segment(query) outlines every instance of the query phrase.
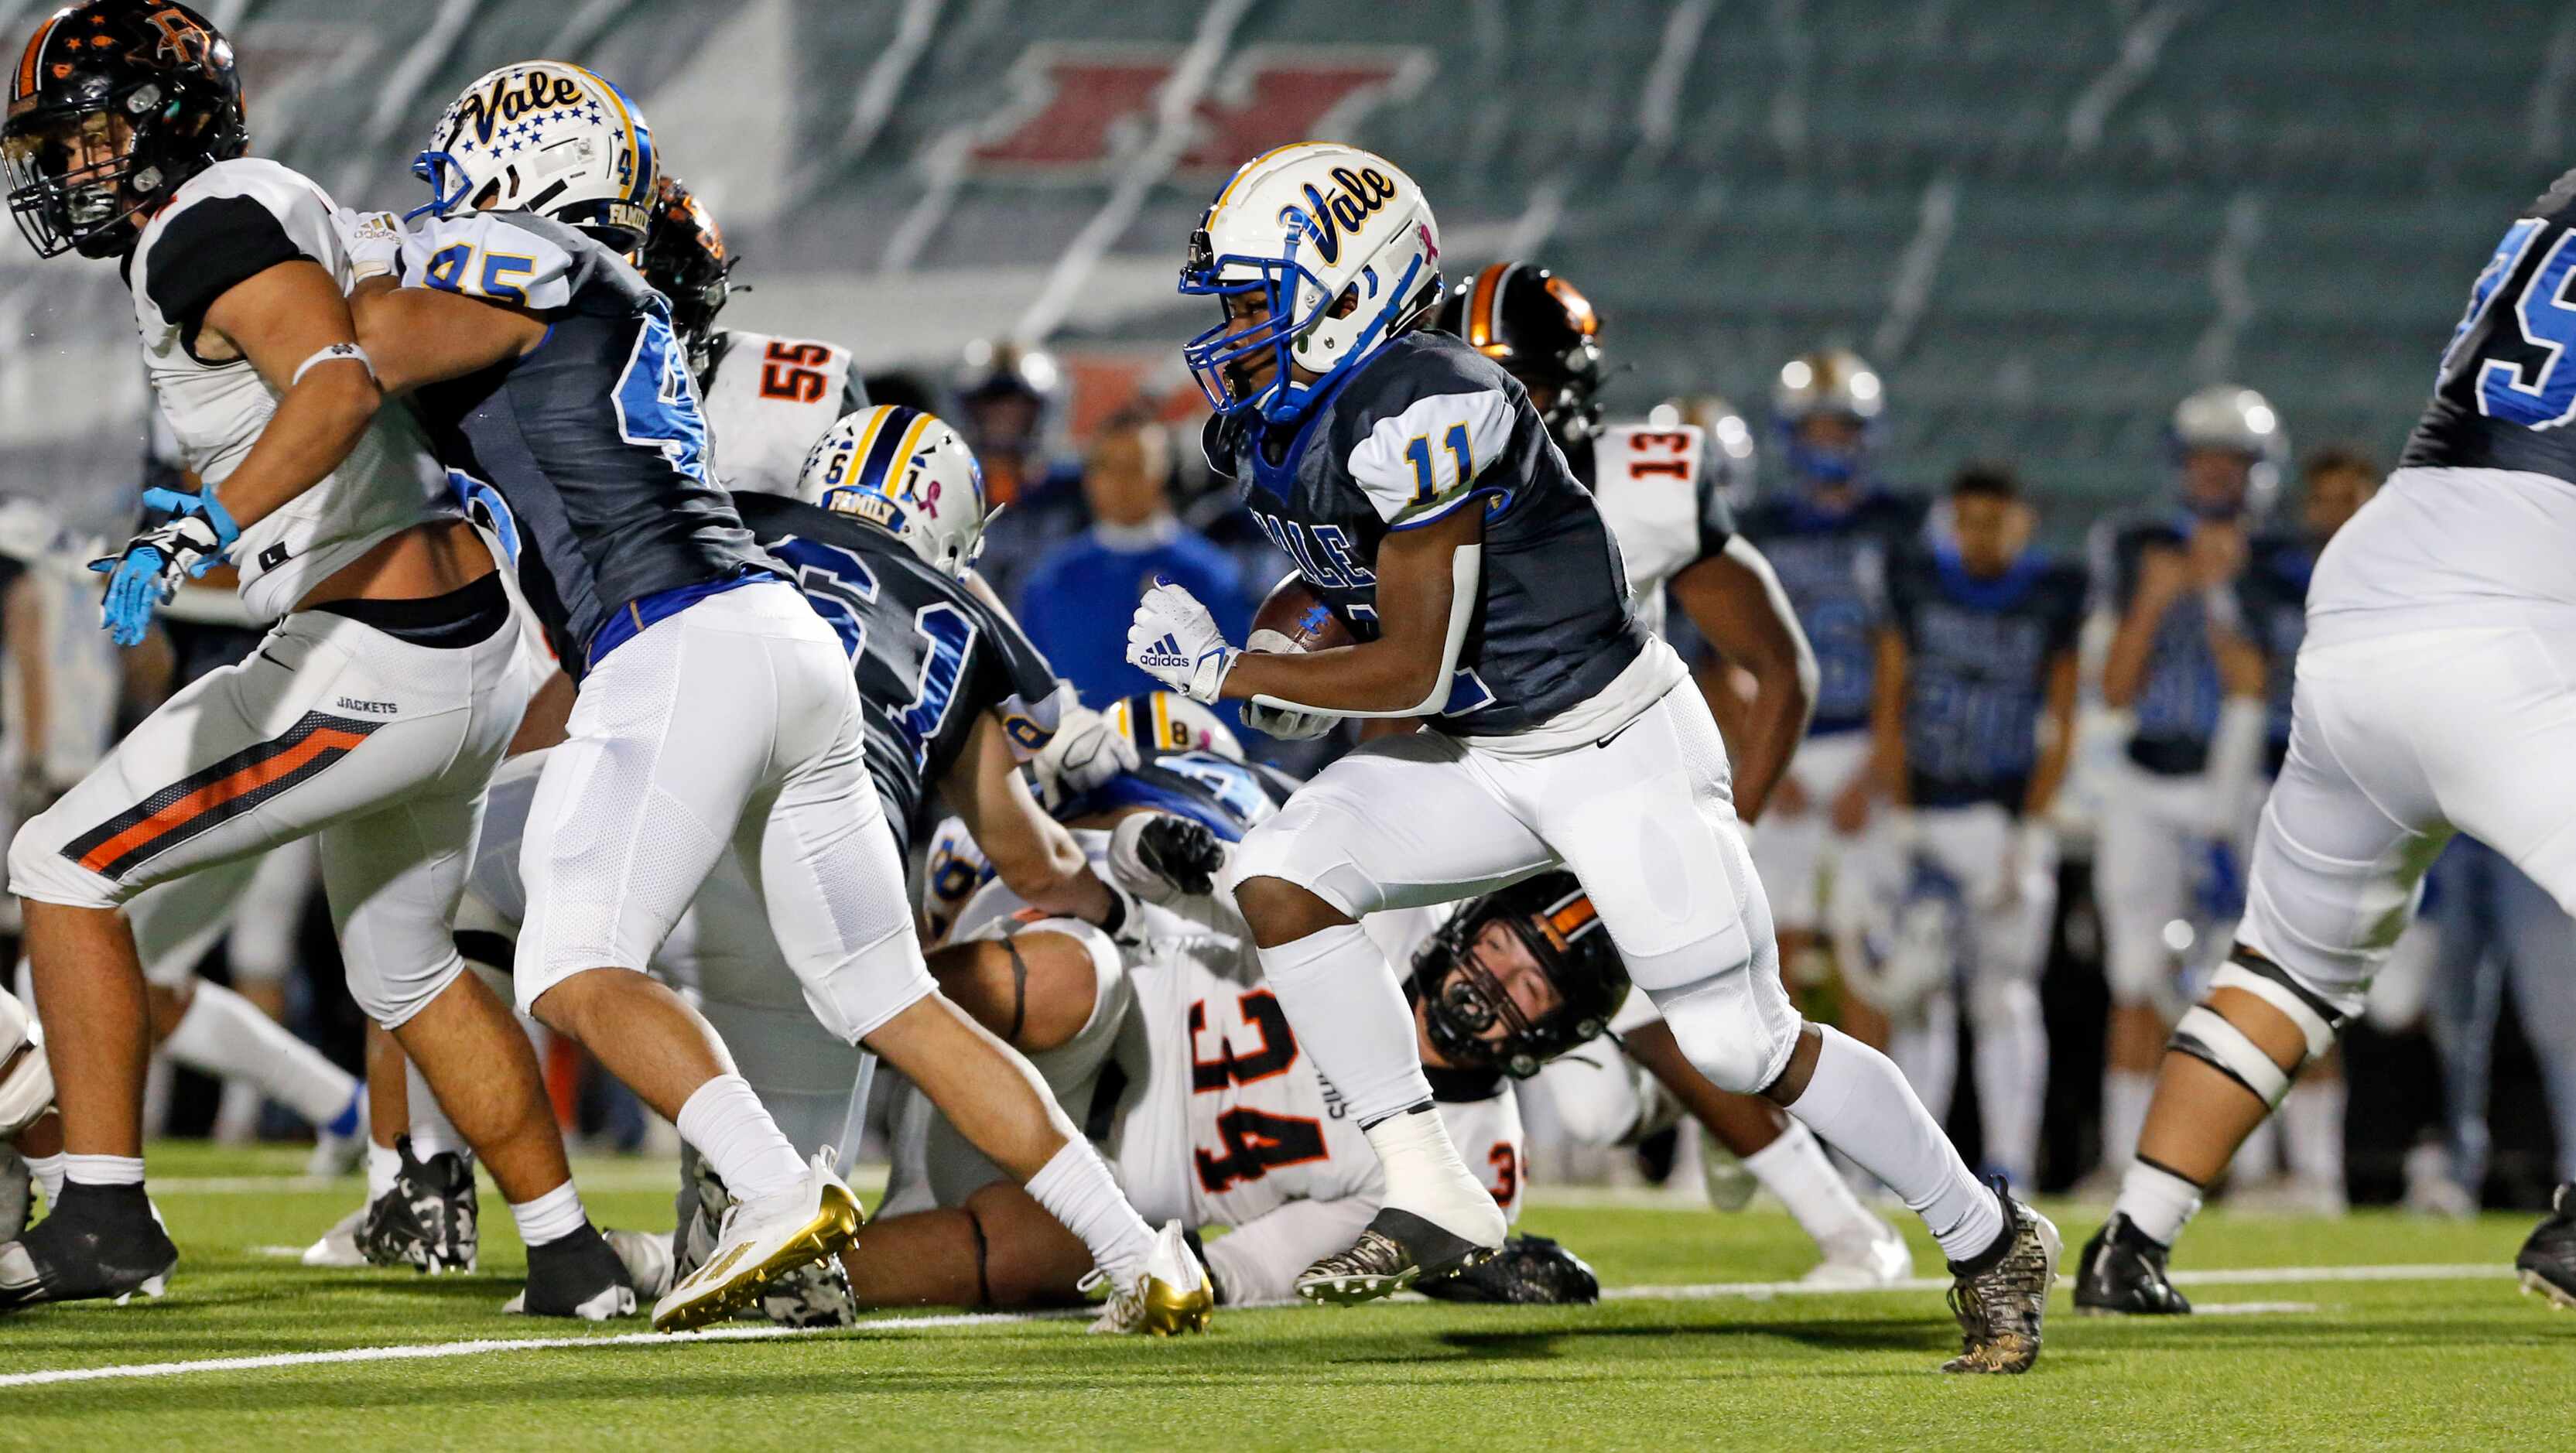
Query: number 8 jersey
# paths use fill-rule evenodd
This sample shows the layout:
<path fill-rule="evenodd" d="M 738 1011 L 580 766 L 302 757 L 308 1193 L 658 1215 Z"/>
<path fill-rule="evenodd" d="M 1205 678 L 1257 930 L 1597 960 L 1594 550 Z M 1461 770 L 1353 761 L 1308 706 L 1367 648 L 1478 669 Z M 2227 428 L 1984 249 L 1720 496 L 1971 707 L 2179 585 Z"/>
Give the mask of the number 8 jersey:
<path fill-rule="evenodd" d="M 2566 356 L 2576 345 L 2576 297 L 2570 294 L 2576 276 L 2576 170 L 2565 174 L 2508 229 L 2473 284 L 2468 306 L 2441 360 L 2434 393 L 2400 460 L 2400 467 L 2473 467 L 2529 472 L 2576 483 L 2576 438 L 2567 427 L 2576 417 L 2576 364 Z"/>

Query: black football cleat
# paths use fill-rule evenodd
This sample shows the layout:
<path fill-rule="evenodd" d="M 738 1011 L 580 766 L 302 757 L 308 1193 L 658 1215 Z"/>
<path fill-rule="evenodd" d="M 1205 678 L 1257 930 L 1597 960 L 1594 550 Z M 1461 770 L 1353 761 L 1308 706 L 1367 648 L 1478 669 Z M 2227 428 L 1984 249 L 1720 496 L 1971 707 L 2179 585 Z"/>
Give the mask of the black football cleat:
<path fill-rule="evenodd" d="M 380 1266 L 408 1265 L 423 1273 L 474 1270 L 479 1251 L 478 1198 L 472 1163 L 462 1152 L 444 1151 L 422 1160 L 414 1155 L 409 1135 L 395 1140 L 400 1164 L 393 1188 L 369 1204 L 357 1241 L 367 1262 Z"/>
<path fill-rule="evenodd" d="M 634 1315 L 638 1305 L 635 1284 L 618 1252 L 597 1228 L 587 1222 L 577 1231 L 550 1242 L 528 1248 L 528 1275 L 524 1291 L 504 1306 L 505 1312 L 596 1321 Z"/>
<path fill-rule="evenodd" d="M 142 1185 L 99 1186 L 68 1183 L 58 1203 L 19 1240 L 0 1246 L 0 1312 L 48 1302 L 120 1298 L 138 1291 L 151 1292 L 175 1265 L 178 1252 L 153 1212 Z"/>
<path fill-rule="evenodd" d="M 1508 1238 L 1499 1254 L 1486 1261 L 1444 1277 L 1419 1279 L 1413 1288 L 1428 1297 L 1443 1301 L 1532 1305 L 1586 1305 L 1599 1301 L 1600 1285 L 1593 1268 L 1549 1237 L 1521 1235 Z"/>
<path fill-rule="evenodd" d="M 2514 1261 L 2523 1291 L 2546 1297 L 2555 1309 L 2576 1309 L 2576 1181 L 2558 1185 L 2553 1197 L 2551 1215 L 2532 1231 Z"/>
<path fill-rule="evenodd" d="M 2191 1313 L 2190 1303 L 2170 1282 L 2166 1266 L 2171 1249 L 2144 1234 L 2123 1214 L 2115 1214 L 2087 1243 L 2081 1254 L 2073 1295 L 2076 1309 L 2089 1315 L 2176 1315 Z"/>
<path fill-rule="evenodd" d="M 1498 1254 L 1500 1247 L 1483 1246 L 1449 1232 L 1425 1218 L 1396 1208 L 1381 1208 L 1351 1249 L 1324 1258 L 1310 1265 L 1296 1280 L 1297 1294 L 1305 1300 L 1348 1305 L 1376 1300 L 1410 1288 L 1418 1279 L 1443 1277 L 1481 1264 Z"/>
<path fill-rule="evenodd" d="M 1944 1373 L 2015 1374 L 2027 1371 L 2039 1356 L 2046 1302 L 2063 1246 L 2055 1227 L 2046 1217 L 2011 1196 L 1999 1180 L 1994 1184 L 2006 1218 L 2003 1232 L 1991 1249 L 1966 1262 L 1949 1263 L 1954 1280 L 1948 1301 L 1962 1332 L 1962 1354 L 1941 1365 Z"/>

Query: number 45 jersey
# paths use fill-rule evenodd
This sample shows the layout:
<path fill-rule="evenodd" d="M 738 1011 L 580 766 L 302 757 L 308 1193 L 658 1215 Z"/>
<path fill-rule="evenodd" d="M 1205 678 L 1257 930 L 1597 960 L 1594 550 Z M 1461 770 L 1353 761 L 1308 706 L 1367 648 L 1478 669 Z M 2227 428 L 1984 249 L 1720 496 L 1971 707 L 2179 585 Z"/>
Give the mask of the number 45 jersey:
<path fill-rule="evenodd" d="M 826 342 L 782 338 L 738 330 L 718 330 L 711 339 L 708 361 L 698 379 L 715 445 L 716 475 L 725 489 L 794 497 L 803 462 L 815 441 L 843 417 L 867 406 L 867 394 L 847 349 Z"/>

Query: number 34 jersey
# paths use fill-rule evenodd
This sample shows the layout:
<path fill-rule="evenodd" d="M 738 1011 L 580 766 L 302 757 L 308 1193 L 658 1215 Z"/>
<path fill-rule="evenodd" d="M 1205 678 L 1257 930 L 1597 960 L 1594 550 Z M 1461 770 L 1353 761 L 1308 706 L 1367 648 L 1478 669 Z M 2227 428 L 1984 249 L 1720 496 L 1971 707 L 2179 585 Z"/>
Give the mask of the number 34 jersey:
<path fill-rule="evenodd" d="M 715 473 L 725 489 L 795 497 L 803 461 L 815 442 L 843 416 L 867 407 L 866 392 L 847 349 L 824 342 L 783 338 L 737 330 L 720 330 L 713 336 L 707 365 L 698 380 L 713 438 Z"/>
<path fill-rule="evenodd" d="M 1243 1228 L 1290 1202 L 1382 1197 L 1380 1163 L 1343 1098 L 1304 1053 L 1248 948 L 1214 935 L 1195 940 L 1156 938 L 1130 962 L 1136 1002 L 1117 1054 L 1130 1084 L 1111 1142 L 1103 1147 L 1140 1212 L 1153 1222 L 1177 1216 L 1189 1225 Z M 1436 1104 L 1462 1156 L 1510 1217 L 1517 1218 L 1521 1191 L 1522 1127 L 1513 1093 L 1495 1077 L 1474 1098 L 1444 1087 Z"/>

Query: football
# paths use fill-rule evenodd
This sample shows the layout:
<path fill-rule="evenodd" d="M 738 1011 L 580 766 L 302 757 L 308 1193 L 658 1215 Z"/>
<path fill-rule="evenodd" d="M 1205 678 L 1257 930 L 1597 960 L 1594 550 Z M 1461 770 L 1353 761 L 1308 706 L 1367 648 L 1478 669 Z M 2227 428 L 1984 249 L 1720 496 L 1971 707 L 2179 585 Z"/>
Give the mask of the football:
<path fill-rule="evenodd" d="M 1354 644 L 1357 638 L 1301 575 L 1292 571 L 1271 589 L 1255 612 L 1247 647 L 1255 651 L 1300 652 L 1337 648 Z"/>

